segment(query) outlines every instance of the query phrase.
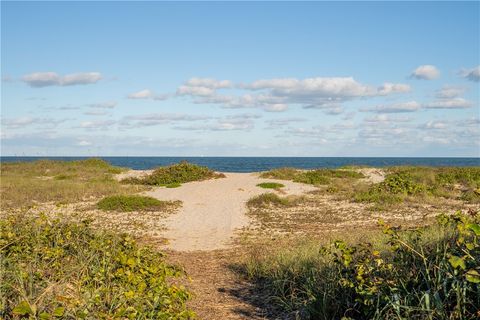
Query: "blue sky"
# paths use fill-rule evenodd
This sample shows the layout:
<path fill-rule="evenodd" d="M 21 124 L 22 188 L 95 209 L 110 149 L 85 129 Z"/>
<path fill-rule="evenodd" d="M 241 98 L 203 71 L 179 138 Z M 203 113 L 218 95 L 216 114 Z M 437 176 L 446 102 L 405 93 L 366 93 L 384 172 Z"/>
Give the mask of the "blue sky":
<path fill-rule="evenodd" d="M 480 156 L 479 84 L 480 76 L 480 2 L 262 2 L 8 2 L 2 1 L 1 50 L 2 80 L 1 137 L 2 155 L 91 155 L 268 156 Z"/>

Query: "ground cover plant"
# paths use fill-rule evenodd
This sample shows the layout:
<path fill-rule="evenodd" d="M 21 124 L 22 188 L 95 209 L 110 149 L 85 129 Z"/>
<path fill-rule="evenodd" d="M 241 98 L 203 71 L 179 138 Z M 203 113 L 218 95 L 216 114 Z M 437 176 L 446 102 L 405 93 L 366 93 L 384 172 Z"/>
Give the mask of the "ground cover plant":
<path fill-rule="evenodd" d="M 98 198 L 106 195 L 139 192 L 145 187 L 138 186 L 126 186 L 121 184 L 114 179 L 113 175 L 122 172 L 123 168 L 115 167 L 100 159 L 92 159 L 73 161 L 62 161 L 42 160 L 30 162 L 6 163 L 1 163 L 1 180 L 0 189 L 1 205 L 3 209 L 10 208 L 27 207 L 39 203 L 54 201 L 64 203 L 76 202 L 91 198 Z"/>
<path fill-rule="evenodd" d="M 88 222 L 77 223 L 61 221 L 43 216 L 34 217 L 15 214 L 4 218 L 0 222 L 1 231 L 0 240 L 1 257 L 0 262 L 0 318 L 5 319 L 27 318 L 32 319 L 188 319 L 194 315 L 184 306 L 190 296 L 187 291 L 170 283 L 169 279 L 183 276 L 183 270 L 166 263 L 163 254 L 138 245 L 130 236 L 92 230 Z"/>
<path fill-rule="evenodd" d="M 160 167 L 156 169 L 149 175 L 139 178 L 134 177 L 121 180 L 125 183 L 148 185 L 174 187 L 178 187 L 179 184 L 194 181 L 199 181 L 225 177 L 225 175 L 220 173 L 215 172 L 206 167 L 193 164 L 184 161 L 177 164 L 169 165 L 171 166 Z"/>
<path fill-rule="evenodd" d="M 326 185 L 331 184 L 332 180 L 339 179 L 357 179 L 364 178 L 364 175 L 360 173 L 353 170 L 347 169 L 327 169 L 305 170 L 299 170 L 292 168 L 279 168 L 268 171 L 262 173 L 259 177 L 266 178 L 270 178 L 284 180 L 290 180 L 297 182 L 315 185 Z"/>
<path fill-rule="evenodd" d="M 363 202 L 369 202 L 381 205 L 389 205 L 406 201 L 425 200 L 429 198 L 439 198 L 463 200 L 468 203 L 480 203 L 480 167 L 453 167 L 439 168 L 417 167 L 393 167 L 389 169 L 384 181 L 378 184 L 372 186 L 366 190 L 356 190 L 353 196 L 356 201 Z"/>
<path fill-rule="evenodd" d="M 146 196 L 134 195 L 115 195 L 113 196 L 108 196 L 104 198 L 97 203 L 97 207 L 102 210 L 109 211 L 131 212 L 132 211 L 165 211 L 179 206 L 181 202 L 177 201 L 163 201 L 150 197 Z"/>
<path fill-rule="evenodd" d="M 241 272 L 260 289 L 268 294 L 270 303 L 287 312 L 294 312 L 299 318 L 308 319 L 476 319 L 480 316 L 480 218 L 477 212 L 472 211 L 468 214 L 457 213 L 451 216 L 439 216 L 435 225 L 422 228 L 403 230 L 381 223 L 383 238 L 376 238 L 377 243 L 365 242 L 350 244 L 338 240 L 327 246 L 311 244 L 294 247 L 283 247 L 274 251 L 254 252 L 240 267 Z"/>
<path fill-rule="evenodd" d="M 285 187 L 284 185 L 280 183 L 270 182 L 267 182 L 263 183 L 257 184 L 257 186 L 262 188 L 269 189 L 279 189 Z"/>
<path fill-rule="evenodd" d="M 297 201 L 298 201 L 298 197 L 281 197 L 274 193 L 266 193 L 253 197 L 247 202 L 247 206 L 251 208 L 259 208 L 273 206 L 277 206 L 281 207 L 292 206 L 296 205 Z"/>

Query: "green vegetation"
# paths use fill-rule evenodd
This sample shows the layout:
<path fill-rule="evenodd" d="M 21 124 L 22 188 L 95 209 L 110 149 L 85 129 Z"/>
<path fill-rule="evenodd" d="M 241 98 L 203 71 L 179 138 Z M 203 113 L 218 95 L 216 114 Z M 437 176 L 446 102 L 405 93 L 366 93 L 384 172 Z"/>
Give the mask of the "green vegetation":
<path fill-rule="evenodd" d="M 480 229 L 478 213 L 471 211 L 469 215 L 458 213 L 452 216 L 441 215 L 434 226 L 409 230 L 403 230 L 382 224 L 385 243 L 364 243 L 350 245 L 343 241 L 336 241 L 327 246 L 309 244 L 301 247 L 283 247 L 275 252 L 253 253 L 240 269 L 246 277 L 270 297 L 269 302 L 278 308 L 305 319 L 477 319 L 480 315 Z"/>
<path fill-rule="evenodd" d="M 285 187 L 284 185 L 280 183 L 270 182 L 267 182 L 263 183 L 257 184 L 257 186 L 262 188 L 269 189 L 279 189 Z"/>
<path fill-rule="evenodd" d="M 268 178 L 284 180 L 291 180 L 297 182 L 315 185 L 326 185 L 331 184 L 332 180 L 339 179 L 357 179 L 364 178 L 364 175 L 358 172 L 352 170 L 340 169 L 320 169 L 304 171 L 291 168 L 279 168 L 264 172 L 260 176 L 263 178 Z"/>
<path fill-rule="evenodd" d="M 273 206 L 282 206 L 284 207 L 289 206 L 293 206 L 297 203 L 298 199 L 297 197 L 280 197 L 273 193 L 265 193 L 258 196 L 253 197 L 247 202 L 247 206 L 251 208 L 259 208 Z"/>
<path fill-rule="evenodd" d="M 165 185 L 166 188 L 177 188 L 181 186 L 181 184 L 179 183 L 173 183 Z"/>
<path fill-rule="evenodd" d="M 125 183 L 148 185 L 176 187 L 179 186 L 178 184 L 195 181 L 226 177 L 222 174 L 216 173 L 208 168 L 183 161 L 181 163 L 158 168 L 151 174 L 142 178 L 128 178 L 121 181 Z"/>
<path fill-rule="evenodd" d="M 122 185 L 114 179 L 113 175 L 122 172 L 123 168 L 115 167 L 100 159 L 89 159 L 78 161 L 59 161 L 43 160 L 31 162 L 7 163 L 1 163 L 1 179 L 0 192 L 2 208 L 9 208 L 28 207 L 38 203 L 54 201 L 64 203 L 78 202 L 90 198 L 98 198 L 106 195 L 139 192 L 143 187 L 127 186 Z"/>
<path fill-rule="evenodd" d="M 135 195 L 117 195 L 113 196 L 109 196 L 104 198 L 98 202 L 97 207 L 102 210 L 109 211 L 131 212 L 132 211 L 162 211 L 170 209 L 175 207 L 179 205 L 178 201 L 173 202 L 171 201 L 161 201 L 157 199 L 151 197 Z"/>
<path fill-rule="evenodd" d="M 363 202 L 371 202 L 381 205 L 388 205 L 402 202 L 407 200 L 414 201 L 415 198 L 424 199 L 427 197 L 440 197 L 450 199 L 460 199 L 470 203 L 480 203 L 480 168 L 476 167 L 464 168 L 460 167 L 442 168 L 406 167 L 392 167 L 389 171 L 384 181 L 378 184 L 371 186 L 368 190 L 356 191 L 354 195 L 356 201 Z"/>
<path fill-rule="evenodd" d="M 87 222 L 79 223 L 62 222 L 42 216 L 36 218 L 16 215 L 0 220 L 0 244 L 1 252 L 0 267 L 2 271 L 0 275 L 0 318 L 5 319 L 29 318 L 33 319 L 188 319 L 194 316 L 184 305 L 190 296 L 186 289 L 172 285 L 170 279 L 183 276 L 183 271 L 166 263 L 163 255 L 148 248 L 140 246 L 127 235 L 118 235 L 104 231 L 100 232 L 94 231 Z"/>

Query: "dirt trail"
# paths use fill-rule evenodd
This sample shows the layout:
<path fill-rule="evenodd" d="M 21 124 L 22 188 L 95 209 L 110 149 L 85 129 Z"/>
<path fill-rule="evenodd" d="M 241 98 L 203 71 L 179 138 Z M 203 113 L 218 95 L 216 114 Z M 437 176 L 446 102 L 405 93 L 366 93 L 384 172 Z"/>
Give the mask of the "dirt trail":
<path fill-rule="evenodd" d="M 247 209 L 245 203 L 252 197 L 267 192 L 277 192 L 255 186 L 262 182 L 272 181 L 281 183 L 285 185 L 281 192 L 287 195 L 298 195 L 313 190 L 315 187 L 289 181 L 259 178 L 257 173 L 225 173 L 226 178 L 187 183 L 178 188 L 169 188 L 159 187 L 144 194 L 163 200 L 180 200 L 184 203 L 178 213 L 170 216 L 165 221 L 167 229 L 165 236 L 169 241 L 168 248 L 173 250 L 182 251 L 211 250 L 228 248 L 235 231 L 249 224 L 249 220 L 246 214 Z"/>

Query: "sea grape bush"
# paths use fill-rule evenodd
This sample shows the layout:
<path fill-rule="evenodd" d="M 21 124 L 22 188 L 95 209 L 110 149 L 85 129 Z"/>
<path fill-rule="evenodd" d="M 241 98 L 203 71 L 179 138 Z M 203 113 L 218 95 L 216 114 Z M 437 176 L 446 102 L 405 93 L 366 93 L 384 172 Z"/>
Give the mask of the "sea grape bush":
<path fill-rule="evenodd" d="M 27 318 L 32 319 L 187 319 L 193 318 L 193 313 L 187 309 L 185 304 L 190 295 L 185 289 L 169 283 L 168 279 L 183 276 L 183 270 L 166 263 L 163 254 L 146 247 L 140 247 L 130 236 L 92 230 L 88 221 L 80 223 L 66 222 L 44 216 L 33 217 L 14 215 L 0 221 L 1 274 L 0 285 L 0 318 L 5 319 Z"/>

